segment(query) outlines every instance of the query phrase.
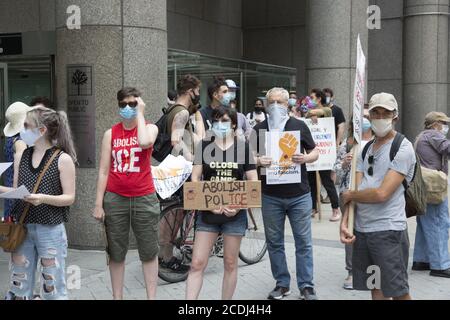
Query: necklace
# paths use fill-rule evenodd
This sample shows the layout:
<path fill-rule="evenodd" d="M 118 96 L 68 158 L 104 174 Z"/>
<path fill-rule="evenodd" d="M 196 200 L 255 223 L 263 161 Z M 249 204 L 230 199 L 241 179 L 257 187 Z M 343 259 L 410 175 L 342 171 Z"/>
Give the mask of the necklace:
<path fill-rule="evenodd" d="M 125 159 L 125 161 L 122 161 L 122 169 L 124 169 L 127 164 L 127 166 L 126 175 L 129 176 L 130 172 L 130 168 L 131 158 L 130 160 L 131 155 L 129 153 L 127 154 L 122 153 L 122 160 Z M 122 140 L 125 145 L 125 129 L 123 123 L 122 125 Z M 132 137 L 136 136 L 137 126 L 133 129 L 132 133 Z M 126 131 L 130 131 L 132 130 L 128 130 Z M 125 147 L 124 145 L 123 147 Z M 123 150 L 125 150 L 124 148 Z"/>

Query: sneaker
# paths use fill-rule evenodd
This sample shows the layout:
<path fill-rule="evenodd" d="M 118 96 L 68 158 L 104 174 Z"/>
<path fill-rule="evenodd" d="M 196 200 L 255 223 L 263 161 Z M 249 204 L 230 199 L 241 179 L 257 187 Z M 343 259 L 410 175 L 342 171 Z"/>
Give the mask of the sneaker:
<path fill-rule="evenodd" d="M 291 293 L 290 289 L 285 287 L 276 286 L 274 290 L 273 291 L 269 293 L 268 299 L 271 300 L 280 300 L 284 298 L 286 296 L 290 295 Z"/>
<path fill-rule="evenodd" d="M 346 279 L 344 281 L 343 288 L 347 290 L 353 290 L 353 279 L 352 275 L 348 275 Z"/>
<path fill-rule="evenodd" d="M 176 258 L 177 257 L 172 257 L 170 261 L 168 262 L 164 262 L 161 264 L 162 266 L 163 267 L 171 270 L 177 273 L 185 273 L 189 271 L 190 267 L 187 265 L 182 264 L 182 262 L 181 260 Z"/>
<path fill-rule="evenodd" d="M 317 300 L 318 300 L 318 298 L 314 289 L 315 288 L 309 287 L 307 287 L 301 290 L 300 291 L 300 299 L 308 301 Z"/>
<path fill-rule="evenodd" d="M 450 268 L 443 270 L 431 270 L 430 272 L 430 276 L 440 277 L 449 278 L 450 278 Z"/>
<path fill-rule="evenodd" d="M 332 216 L 329 220 L 329 221 L 334 222 L 340 221 L 341 217 L 341 214 L 338 210 L 337 212 L 333 212 Z"/>
<path fill-rule="evenodd" d="M 429 263 L 419 262 L 413 262 L 412 269 L 412 270 L 417 271 L 429 271 L 430 269 L 430 265 Z"/>

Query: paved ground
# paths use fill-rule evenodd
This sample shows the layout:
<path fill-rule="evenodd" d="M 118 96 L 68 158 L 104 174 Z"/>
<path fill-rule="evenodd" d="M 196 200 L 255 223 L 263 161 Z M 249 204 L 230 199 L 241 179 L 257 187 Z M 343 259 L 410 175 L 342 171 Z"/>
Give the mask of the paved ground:
<path fill-rule="evenodd" d="M 369 299 L 369 294 L 365 292 L 347 291 L 342 288 L 342 283 L 346 273 L 344 266 L 344 249 L 338 240 L 338 224 L 329 222 L 330 210 L 329 206 L 325 206 L 323 219 L 321 223 L 316 219 L 313 223 L 315 284 L 320 299 L 358 300 Z M 69 250 L 67 266 L 75 265 L 81 267 L 81 290 L 70 290 L 70 298 L 87 300 L 96 299 L 112 299 L 109 273 L 106 268 L 104 252 Z M 240 262 L 238 284 L 234 299 L 251 300 L 265 299 L 268 293 L 274 286 L 274 281 L 271 275 L 269 259 L 267 254 L 260 263 L 250 266 Z M 438 300 L 445 299 L 450 299 L 450 279 L 430 277 L 427 272 L 417 272 L 411 271 L 410 276 L 411 295 L 416 299 Z M 127 258 L 125 287 L 125 299 L 146 299 L 143 277 L 140 264 L 136 251 L 130 251 Z M 213 256 L 208 266 L 200 299 L 219 299 L 222 281 L 223 268 L 221 259 Z M 185 290 L 185 283 L 169 284 L 159 279 L 159 284 L 157 298 L 167 300 L 179 300 L 184 298 Z M 291 235 L 287 231 L 286 239 L 286 250 L 288 261 L 288 265 L 292 275 L 291 287 L 294 293 L 286 299 L 299 299 L 299 293 L 296 287 L 295 276 L 295 261 L 293 240 Z M 5 253 L 0 253 L 0 294 L 4 293 L 8 285 L 8 262 L 9 258 Z M 410 219 L 410 225 L 411 255 L 414 241 L 415 223 L 414 219 Z M 287 230 L 290 228 L 287 222 Z"/>

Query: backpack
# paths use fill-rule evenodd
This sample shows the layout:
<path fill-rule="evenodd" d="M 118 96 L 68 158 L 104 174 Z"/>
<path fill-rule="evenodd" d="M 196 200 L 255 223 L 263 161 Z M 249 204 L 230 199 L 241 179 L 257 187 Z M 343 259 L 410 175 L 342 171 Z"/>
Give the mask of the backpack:
<path fill-rule="evenodd" d="M 405 203 L 406 201 L 405 209 L 407 218 L 411 217 L 425 214 L 427 203 L 426 186 L 423 178 L 419 159 L 417 153 L 415 153 L 416 158 L 416 162 L 414 170 L 414 174 L 409 186 L 405 177 L 402 183 L 405 189 Z M 390 161 L 392 162 L 397 154 L 402 142 L 405 138 L 405 136 L 399 133 L 397 133 L 392 144 L 390 151 Z M 370 146 L 373 144 L 375 140 L 372 140 L 367 143 L 362 152 L 362 157 L 363 162 Z"/>
<path fill-rule="evenodd" d="M 172 152 L 173 147 L 171 141 L 171 134 L 169 134 L 167 123 L 169 115 L 173 111 L 177 108 L 181 109 L 181 107 L 185 110 L 184 106 L 178 105 L 180 104 L 176 104 L 167 109 L 166 108 L 162 108 L 163 114 L 160 118 L 155 124 L 158 128 L 158 135 L 154 144 L 152 156 L 158 161 L 161 162 Z"/>

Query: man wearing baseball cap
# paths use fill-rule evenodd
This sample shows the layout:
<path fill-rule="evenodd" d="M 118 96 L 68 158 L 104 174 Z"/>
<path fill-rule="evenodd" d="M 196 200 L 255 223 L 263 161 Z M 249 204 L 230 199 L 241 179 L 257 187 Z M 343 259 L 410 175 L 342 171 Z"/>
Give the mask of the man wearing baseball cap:
<path fill-rule="evenodd" d="M 398 300 L 410 300 L 407 269 L 409 253 L 409 245 L 403 181 L 410 183 L 413 177 L 416 160 L 415 153 L 411 142 L 396 132 L 394 126 L 398 119 L 398 105 L 394 95 L 386 93 L 380 93 L 373 96 L 369 103 L 369 114 L 375 139 L 366 146 L 364 152 L 360 153 L 357 158 L 356 179 L 357 191 L 348 191 L 343 193 L 342 200 L 345 205 L 355 201 L 355 233 L 351 235 L 348 229 L 348 206 L 341 223 L 341 241 L 346 244 L 353 244 L 353 287 L 357 290 L 371 290 L 373 300 L 391 298 Z M 399 141 L 398 151 L 391 162 L 390 155 L 394 140 Z"/>
<path fill-rule="evenodd" d="M 446 198 L 439 204 L 428 204 L 425 215 L 417 217 L 417 223 L 412 270 L 419 271 L 430 271 L 430 276 L 450 278 L 450 260 L 448 246 L 450 221 L 449 223 L 448 199 Z M 450 118 L 445 114 L 441 112 L 431 112 L 426 115 L 424 123 L 425 129 L 418 137 L 416 151 L 420 160 L 421 166 L 429 169 L 441 171 L 448 175 L 448 156 L 450 153 L 450 142 L 447 138 L 449 127 Z"/>

